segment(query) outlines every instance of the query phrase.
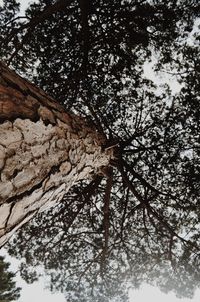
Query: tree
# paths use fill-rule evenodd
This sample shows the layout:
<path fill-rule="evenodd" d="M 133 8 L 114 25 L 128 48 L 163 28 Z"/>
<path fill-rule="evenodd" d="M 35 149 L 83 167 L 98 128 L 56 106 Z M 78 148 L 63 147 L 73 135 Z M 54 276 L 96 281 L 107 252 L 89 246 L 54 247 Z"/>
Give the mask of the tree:
<path fill-rule="evenodd" d="M 116 301 L 126 300 L 126 285 L 139 286 L 142 281 L 157 284 L 165 291 L 174 290 L 180 295 L 191 296 L 195 289 L 199 284 L 199 230 L 199 101 L 198 97 L 199 85 L 199 38 L 194 26 L 198 22 L 199 10 L 198 1 L 150 1 L 61 1 L 42 1 L 29 7 L 25 16 L 14 18 L 17 7 L 16 1 L 6 1 L 1 20 L 1 57 L 10 65 L 33 81 L 60 102 L 70 112 L 82 115 L 106 140 L 100 145 L 107 151 L 114 152 L 114 157 L 107 162 L 100 174 L 95 172 L 92 180 L 83 180 L 76 184 L 50 212 L 39 215 L 16 235 L 8 248 L 11 254 L 25 257 L 26 263 L 22 265 L 22 274 L 28 282 L 36 278 L 32 268 L 39 264 L 43 264 L 51 279 L 52 290 L 62 290 L 70 301 L 94 301 L 108 301 L 115 296 Z M 152 56 L 156 57 L 155 71 L 171 74 L 183 87 L 174 95 L 167 84 L 159 88 L 143 74 L 143 64 L 152 60 Z M 190 43 L 189 36 L 194 40 Z"/>
<path fill-rule="evenodd" d="M 15 276 L 15 274 L 9 271 L 8 271 L 10 264 L 4 261 L 4 257 L 1 256 L 0 259 L 0 301 L 2 302 L 6 302 L 16 300 L 20 297 L 20 292 L 21 288 L 17 287 L 16 286 L 16 282 L 12 280 Z"/>
<path fill-rule="evenodd" d="M 78 181 L 88 177 L 95 173 L 100 173 L 102 167 L 108 165 L 110 160 L 113 155 L 112 148 L 106 148 L 106 142 L 104 138 L 89 126 L 84 120 L 79 117 L 65 113 L 62 107 L 57 104 L 41 91 L 19 77 L 10 71 L 2 64 L 0 66 L 1 77 L 0 92 L 2 96 L 0 116 L 2 123 L 0 126 L 1 156 L 0 211 L 1 211 L 0 226 L 1 231 L 0 236 L 0 244 L 3 245 L 14 231 L 40 211 L 59 202 L 70 187 Z"/>

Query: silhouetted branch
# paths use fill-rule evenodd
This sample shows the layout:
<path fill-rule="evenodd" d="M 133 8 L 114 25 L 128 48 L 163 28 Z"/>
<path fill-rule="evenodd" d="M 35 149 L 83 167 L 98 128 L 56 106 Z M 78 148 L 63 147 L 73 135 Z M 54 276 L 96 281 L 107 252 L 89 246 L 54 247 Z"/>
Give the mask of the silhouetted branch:
<path fill-rule="evenodd" d="M 112 168 L 110 168 L 110 175 L 107 179 L 104 198 L 104 210 L 103 208 L 104 215 L 104 219 L 103 223 L 104 227 L 104 244 L 102 252 L 101 263 L 102 269 L 103 269 L 105 262 L 108 250 L 109 236 L 109 224 L 110 226 L 109 216 L 110 208 L 109 210 L 110 204 L 110 199 L 112 187 L 113 181 L 113 175 Z"/>
<path fill-rule="evenodd" d="M 124 170 L 123 166 L 119 164 L 118 168 L 121 173 L 122 177 L 125 182 L 127 186 L 140 203 L 146 208 L 147 208 L 148 212 L 152 214 L 152 216 L 156 218 L 164 227 L 165 229 L 169 231 L 169 233 L 177 238 L 183 243 L 191 246 L 198 250 L 200 250 L 200 248 L 195 244 L 185 239 L 177 234 L 173 229 L 164 219 L 161 215 L 157 213 L 157 211 L 150 206 L 147 200 L 143 198 L 141 194 L 135 189 L 134 185 L 130 182 L 128 177 Z"/>
<path fill-rule="evenodd" d="M 34 17 L 28 22 L 27 23 L 22 25 L 18 28 L 12 31 L 10 35 L 4 40 L 5 45 L 6 44 L 10 42 L 13 36 L 27 28 L 27 31 L 22 38 L 21 42 L 17 45 L 14 51 L 7 62 L 7 66 L 8 65 L 12 62 L 13 58 L 17 55 L 18 51 L 22 49 L 24 44 L 32 33 L 32 29 L 39 24 L 55 13 L 60 12 L 58 11 L 63 11 L 65 7 L 69 6 L 72 2 L 72 0 L 58 0 L 52 5 L 46 6 L 42 12 L 38 15 Z"/>
<path fill-rule="evenodd" d="M 83 58 L 81 70 L 86 77 L 87 72 L 88 62 L 89 42 L 89 38 L 90 34 L 89 33 L 89 29 L 88 18 L 90 1 L 88 0 L 79 0 L 80 7 L 81 11 L 81 20 L 82 30 L 83 52 Z"/>
<path fill-rule="evenodd" d="M 129 189 L 127 189 L 126 195 L 124 208 L 121 222 L 120 237 L 122 241 L 123 239 L 124 223 L 126 217 L 127 207 L 129 200 Z"/>
<path fill-rule="evenodd" d="M 14 22 L 15 21 L 22 19 L 26 19 L 30 20 L 30 18 L 26 16 L 19 16 L 13 19 L 8 21 L 5 25 L 6 26 L 9 24 Z"/>

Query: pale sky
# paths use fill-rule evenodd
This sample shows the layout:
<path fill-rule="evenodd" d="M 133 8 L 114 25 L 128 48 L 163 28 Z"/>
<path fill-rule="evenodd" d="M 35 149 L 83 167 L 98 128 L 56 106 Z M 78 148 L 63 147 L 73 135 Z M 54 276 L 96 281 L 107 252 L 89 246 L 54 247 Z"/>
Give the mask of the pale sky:
<path fill-rule="evenodd" d="M 33 302 L 37 301 L 60 302 L 65 302 L 64 295 L 60 294 L 52 294 L 49 290 L 45 289 L 45 278 L 42 279 L 38 282 L 31 285 L 27 285 L 18 275 L 17 280 L 17 285 L 22 287 L 21 296 L 18 302 L 28 302 L 26 301 Z M 162 293 L 159 289 L 144 284 L 139 290 L 130 291 L 130 302 L 163 302 L 200 302 L 200 290 L 197 290 L 195 295 L 193 299 L 177 299 L 173 293 L 167 294 Z M 6 260 L 11 262 L 11 267 L 12 271 L 17 271 L 18 261 L 6 255 Z M 152 68 L 151 64 L 145 66 L 145 75 L 149 74 L 152 78 Z M 22 8 L 24 10 L 28 3 L 33 1 L 21 0 Z M 176 93 L 180 88 L 179 86 L 178 88 L 177 83 L 171 88 L 175 90 Z M 0 254 L 5 256 L 5 251 L 1 249 Z M 3 0 L 0 0 L 0 5 L 1 5 Z M 160 83 L 162 80 L 160 77 Z M 158 77 L 156 80 L 158 81 Z"/>
<path fill-rule="evenodd" d="M 170 302 L 199 302 L 200 300 L 200 290 L 196 291 L 195 297 L 192 299 L 177 299 L 173 293 L 167 294 L 162 293 L 159 289 L 152 287 L 148 285 L 144 285 L 138 290 L 130 291 L 130 302 Z M 25 283 L 19 282 L 19 284 L 22 288 L 23 285 L 23 291 L 21 297 L 18 301 L 19 302 L 28 302 L 26 301 L 33 302 L 37 301 L 60 302 L 66 302 L 63 295 L 61 294 L 52 294 L 47 290 L 44 289 L 44 281 L 41 281 L 41 282 L 34 285 L 26 285 Z"/>
<path fill-rule="evenodd" d="M 130 302 L 170 302 L 199 302 L 200 300 L 200 290 L 196 291 L 196 296 L 192 299 L 177 299 L 173 293 L 167 294 L 162 293 L 159 289 L 152 287 L 148 285 L 144 285 L 138 290 L 130 291 Z M 60 302 L 66 302 L 63 295 L 61 294 L 52 294 L 47 290 L 44 289 L 44 280 L 39 283 L 34 285 L 27 285 L 23 282 L 23 292 L 20 299 L 19 298 L 18 302 L 28 302 L 26 301 L 33 302 L 37 301 Z M 19 282 L 19 284 L 22 288 L 22 282 Z"/>
<path fill-rule="evenodd" d="M 53 302 L 66 302 L 63 294 L 59 293 L 53 295 L 49 290 L 45 288 L 47 284 L 47 281 L 45 281 L 45 278 L 41 278 L 40 281 L 35 283 L 31 285 L 26 284 L 26 282 L 21 279 L 18 274 L 16 280 L 18 286 L 22 287 L 21 296 L 17 302 L 30 302 L 41 301 L 46 302 L 44 301 Z M 164 294 L 157 288 L 145 284 L 138 290 L 132 290 L 129 294 L 130 298 L 130 302 L 171 302 L 200 302 L 200 290 L 197 290 L 193 299 L 185 299 L 187 298 L 182 299 L 176 298 L 175 293 Z M 15 273 L 18 269 L 18 265 L 20 261 L 14 259 L 8 255 L 4 249 L 0 250 L 0 255 L 6 256 L 6 260 L 11 263 L 10 269 Z"/>

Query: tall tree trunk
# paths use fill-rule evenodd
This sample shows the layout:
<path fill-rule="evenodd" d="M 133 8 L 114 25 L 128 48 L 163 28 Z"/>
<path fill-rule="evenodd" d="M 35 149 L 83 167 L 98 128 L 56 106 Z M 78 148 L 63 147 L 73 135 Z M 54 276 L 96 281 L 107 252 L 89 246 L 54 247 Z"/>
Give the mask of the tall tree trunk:
<path fill-rule="evenodd" d="M 112 149 L 102 150 L 106 139 L 93 128 L 89 127 L 86 121 L 82 118 L 65 112 L 62 106 L 57 103 L 43 91 L 22 78 L 9 69 L 2 63 L 0 63 L 0 180 L 0 246 L 2 246 L 17 229 L 32 218 L 37 213 L 46 209 L 54 205 L 62 200 L 64 194 L 69 190 L 72 185 L 76 184 L 79 180 L 88 178 L 92 174 L 98 173 L 102 166 L 109 166 L 109 162 L 113 155 Z"/>

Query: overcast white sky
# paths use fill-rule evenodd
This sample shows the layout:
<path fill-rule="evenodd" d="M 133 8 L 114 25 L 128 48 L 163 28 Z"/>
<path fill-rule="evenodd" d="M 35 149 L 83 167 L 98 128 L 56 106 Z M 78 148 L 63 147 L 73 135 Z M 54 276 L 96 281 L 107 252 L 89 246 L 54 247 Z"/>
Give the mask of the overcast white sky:
<path fill-rule="evenodd" d="M 192 300 L 190 299 L 177 299 L 173 293 L 171 293 L 167 295 L 161 292 L 156 288 L 152 287 L 148 285 L 143 285 L 140 290 L 135 290 L 130 292 L 130 302 L 170 302 L 199 302 L 200 300 L 200 292 L 199 290 L 197 291 L 195 296 Z M 61 294 L 51 294 L 48 290 L 44 290 L 44 282 L 40 282 L 40 283 L 33 285 L 23 285 L 23 290 L 21 298 L 17 301 L 22 302 L 28 302 L 26 301 L 33 302 L 37 301 L 60 302 L 65 302 L 64 296 Z M 22 282 L 18 282 L 21 283 L 18 285 L 22 286 Z"/>
<path fill-rule="evenodd" d="M 21 296 L 18 302 L 28 302 L 26 301 L 33 302 L 38 301 L 59 302 L 65 302 L 64 296 L 61 294 L 53 294 L 45 288 L 45 279 L 42 279 L 38 282 L 32 285 L 27 285 L 18 275 L 17 280 L 17 285 L 22 287 Z M 197 290 L 195 295 L 193 299 L 177 299 L 173 293 L 167 295 L 163 293 L 158 289 L 147 285 L 143 285 L 139 290 L 135 290 L 130 292 L 130 302 L 152 302 L 150 301 L 158 302 L 162 301 L 163 302 L 200 302 L 200 290 Z M 17 267 L 18 261 L 13 259 L 7 255 L 6 257 L 7 261 L 11 262 L 11 268 L 13 271 L 17 271 Z M 151 65 L 145 65 L 145 73 L 148 74 L 148 73 L 152 75 Z M 22 10 L 26 8 L 28 3 L 33 1 L 21 0 Z M 171 87 L 174 92 L 178 91 L 181 88 L 175 85 L 174 83 Z M 1 249 L 0 254 L 5 256 L 5 251 Z M 0 5 L 2 4 L 3 0 L 0 0 Z"/>
<path fill-rule="evenodd" d="M 46 302 L 44 301 L 53 302 L 66 302 L 63 294 L 53 294 L 47 289 L 45 289 L 47 283 L 44 278 L 41 278 L 39 282 L 29 285 L 18 276 L 16 277 L 18 287 L 19 286 L 22 287 L 21 296 L 17 302 L 30 302 L 41 301 Z M 195 295 L 193 299 L 182 299 L 176 298 L 175 294 L 171 293 L 167 294 L 162 293 L 160 290 L 154 287 L 145 284 L 138 290 L 134 290 L 130 291 L 130 302 L 170 302 L 200 302 L 200 290 L 197 290 Z M 6 256 L 6 260 L 11 263 L 10 269 L 15 273 L 18 269 L 19 261 L 7 255 L 4 249 L 0 250 L 0 255 Z"/>
<path fill-rule="evenodd" d="M 28 302 L 26 301 L 33 302 L 37 301 L 60 302 L 65 302 L 64 295 L 58 293 L 53 295 L 49 290 L 45 289 L 46 283 L 44 278 L 40 280 L 40 282 L 35 283 L 31 285 L 27 285 L 25 281 L 24 281 L 18 276 L 16 280 L 18 286 L 22 287 L 21 296 L 18 302 Z M 138 290 L 134 290 L 130 291 L 130 302 L 169 302 L 200 302 L 200 290 L 197 290 L 195 295 L 193 299 L 178 299 L 173 293 L 167 294 L 162 293 L 160 290 L 154 287 L 145 284 Z M 11 268 L 14 273 L 18 270 L 18 265 L 19 261 L 10 257 L 6 253 L 4 249 L 0 250 L 0 254 L 6 256 L 7 261 L 11 262 Z"/>

